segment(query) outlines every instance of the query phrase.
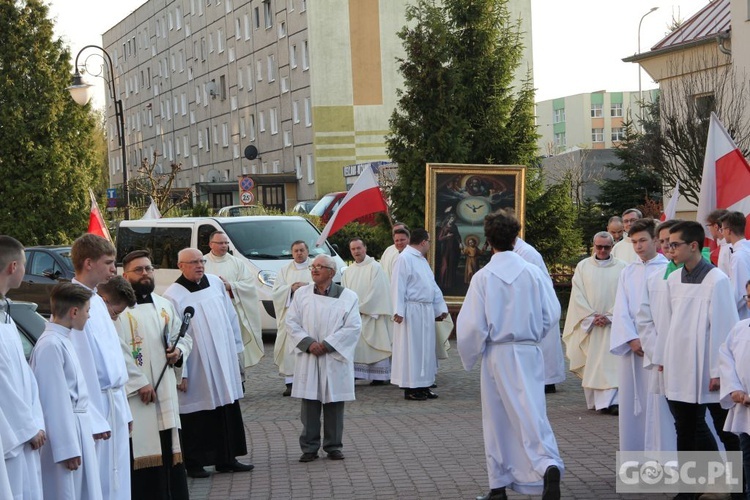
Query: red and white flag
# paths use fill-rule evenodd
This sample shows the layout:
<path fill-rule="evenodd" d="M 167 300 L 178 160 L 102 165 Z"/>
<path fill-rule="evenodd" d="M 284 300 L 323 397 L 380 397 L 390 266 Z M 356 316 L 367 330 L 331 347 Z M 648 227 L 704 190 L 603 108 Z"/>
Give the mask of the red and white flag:
<path fill-rule="evenodd" d="M 95 234 L 104 238 L 111 242 L 112 242 L 106 223 L 96 201 L 93 190 L 89 189 L 91 201 L 91 208 L 87 233 Z"/>
<path fill-rule="evenodd" d="M 679 180 L 678 180 L 673 191 L 668 203 L 665 208 L 660 217 L 660 221 L 664 222 L 667 220 L 674 219 L 676 215 L 677 206 L 680 194 L 679 187 Z"/>
<path fill-rule="evenodd" d="M 711 113 L 710 122 L 697 216 L 697 221 L 704 225 L 709 213 L 716 209 L 726 209 L 730 211 L 740 211 L 746 215 L 750 214 L 750 166 L 733 140 L 715 114 Z M 706 245 L 712 248 L 716 246 L 711 236 L 707 234 Z M 746 237 L 750 232 L 750 222 L 746 227 Z"/>
<path fill-rule="evenodd" d="M 335 212 L 325 227 L 316 243 L 316 247 L 321 246 L 329 235 L 332 235 L 348 223 L 360 217 L 377 212 L 387 212 L 387 205 L 371 167 L 364 169 Z"/>

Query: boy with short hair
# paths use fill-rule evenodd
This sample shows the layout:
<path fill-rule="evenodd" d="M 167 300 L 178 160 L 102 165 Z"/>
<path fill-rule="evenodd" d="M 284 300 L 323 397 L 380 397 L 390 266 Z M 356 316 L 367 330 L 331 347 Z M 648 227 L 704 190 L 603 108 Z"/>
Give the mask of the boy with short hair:
<path fill-rule="evenodd" d="M 52 318 L 33 350 L 30 364 L 39 384 L 39 390 L 49 442 L 42 450 L 41 457 L 44 498 L 103 499 L 94 439 L 107 438 L 109 433 L 93 435 L 91 418 L 100 418 L 89 405 L 89 393 L 76 353 L 70 340 L 71 330 L 82 331 L 89 317 L 91 292 L 82 286 L 71 283 L 60 283 L 52 289 L 50 298 Z"/>

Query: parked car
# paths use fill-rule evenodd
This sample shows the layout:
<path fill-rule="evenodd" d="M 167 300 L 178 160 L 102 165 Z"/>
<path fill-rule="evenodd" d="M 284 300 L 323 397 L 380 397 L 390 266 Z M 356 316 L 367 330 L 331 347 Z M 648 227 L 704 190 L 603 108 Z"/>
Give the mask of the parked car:
<path fill-rule="evenodd" d="M 26 302 L 10 302 L 10 315 L 16 325 L 23 347 L 27 361 L 35 344 L 44 331 L 46 325 L 46 321 L 37 311 L 37 304 Z"/>
<path fill-rule="evenodd" d="M 261 206 L 257 205 L 234 205 L 223 207 L 217 212 L 217 217 L 233 217 L 242 216 L 261 215 L 265 215 L 266 213 L 265 209 Z"/>
<path fill-rule="evenodd" d="M 26 260 L 26 271 L 21 287 L 8 291 L 8 297 L 16 301 L 27 301 L 37 304 L 37 310 L 41 315 L 50 316 L 49 296 L 51 289 L 57 283 L 71 280 L 74 276 L 74 271 L 71 259 L 71 246 L 38 246 L 25 248 Z"/>
<path fill-rule="evenodd" d="M 315 205 L 317 204 L 318 200 L 313 200 L 309 201 L 301 201 L 296 204 L 291 211 L 294 213 L 303 214 L 309 214 Z"/>
<path fill-rule="evenodd" d="M 322 197 L 310 211 L 310 214 L 320 217 L 323 224 L 327 223 L 340 205 L 347 193 L 346 191 L 328 193 Z M 375 214 L 369 214 L 354 220 L 354 222 L 375 226 L 377 225 Z"/>

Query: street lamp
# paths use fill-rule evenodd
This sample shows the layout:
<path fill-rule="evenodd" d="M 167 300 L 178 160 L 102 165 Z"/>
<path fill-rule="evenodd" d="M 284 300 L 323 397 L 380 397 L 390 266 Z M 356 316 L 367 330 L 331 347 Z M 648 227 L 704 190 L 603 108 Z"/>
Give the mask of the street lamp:
<path fill-rule="evenodd" d="M 645 17 L 657 10 L 658 10 L 659 6 L 655 6 L 642 16 L 639 22 L 638 29 L 638 42 L 637 49 L 639 56 L 641 52 L 641 26 L 643 21 Z M 642 120 L 642 89 L 641 82 L 642 68 L 639 62 L 638 68 L 639 76 L 638 74 L 639 97 L 638 108 L 639 106 L 639 122 L 643 121 Z M 639 123 L 641 131 L 643 133 L 643 127 L 642 123 Z"/>
<path fill-rule="evenodd" d="M 76 56 L 74 65 L 75 71 L 72 81 L 72 85 L 66 88 L 75 102 L 82 106 L 88 103 L 93 94 L 93 85 L 85 83 L 79 69 L 79 58 L 84 51 L 91 48 L 100 50 L 106 57 L 105 64 L 109 71 L 109 79 L 104 75 L 96 75 L 102 77 L 108 84 L 110 96 L 114 103 L 117 126 L 117 130 L 121 152 L 123 179 L 123 192 L 125 203 L 125 219 L 130 219 L 130 199 L 128 185 L 128 171 L 126 155 L 124 119 L 123 104 L 116 91 L 114 74 L 112 61 L 109 55 L 105 49 L 96 45 L 87 45 L 80 50 Z M 84 71 L 86 67 L 85 61 L 83 65 Z"/>

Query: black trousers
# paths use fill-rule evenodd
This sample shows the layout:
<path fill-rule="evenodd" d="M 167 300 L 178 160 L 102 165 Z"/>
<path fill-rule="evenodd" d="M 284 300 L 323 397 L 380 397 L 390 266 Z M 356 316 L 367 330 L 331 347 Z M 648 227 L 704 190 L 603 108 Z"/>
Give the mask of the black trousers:
<path fill-rule="evenodd" d="M 213 409 L 180 415 L 182 426 L 182 432 L 184 445 L 183 450 L 185 465 L 188 470 L 210 465 L 223 466 L 228 466 L 234 461 L 236 456 L 247 455 L 247 448 L 244 428 L 239 401 Z"/>
<path fill-rule="evenodd" d="M 185 464 L 181 463 L 173 465 L 172 440 L 172 430 L 164 430 L 159 433 L 163 462 L 162 466 L 133 470 L 134 460 L 131 443 L 130 461 L 131 473 L 131 497 L 146 500 L 188 500 L 189 496 Z"/>

